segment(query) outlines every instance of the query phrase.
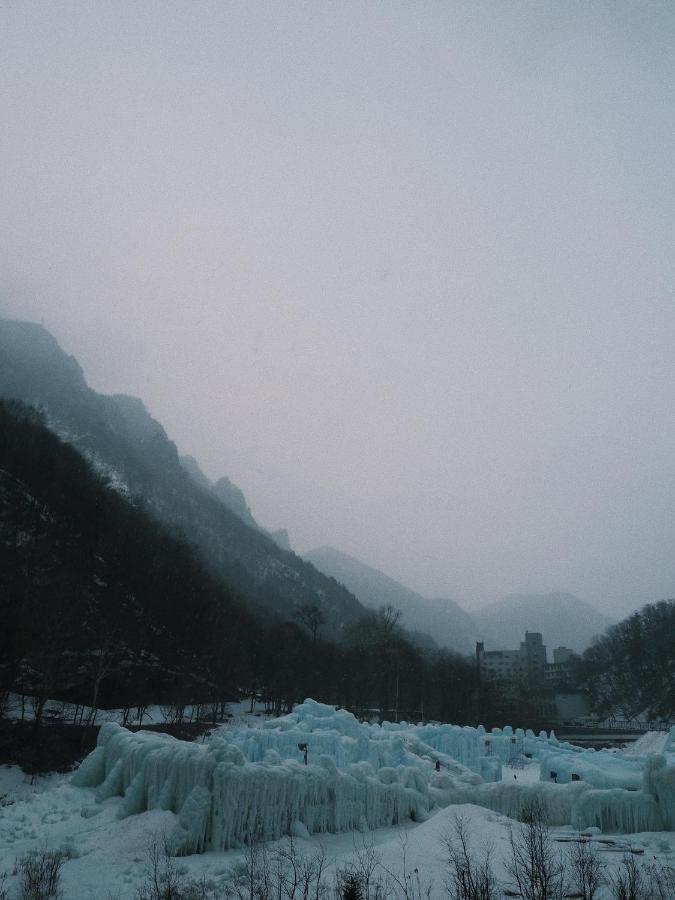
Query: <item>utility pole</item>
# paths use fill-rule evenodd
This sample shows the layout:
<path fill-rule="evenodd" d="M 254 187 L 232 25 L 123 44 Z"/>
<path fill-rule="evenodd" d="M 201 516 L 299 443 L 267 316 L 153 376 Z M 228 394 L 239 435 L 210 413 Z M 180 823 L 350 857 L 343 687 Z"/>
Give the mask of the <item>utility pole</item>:
<path fill-rule="evenodd" d="M 484 650 L 484 642 L 476 642 L 476 656 L 477 678 L 477 696 L 476 723 L 477 725 L 481 714 L 481 705 L 482 701 L 481 692 L 481 656 Z"/>

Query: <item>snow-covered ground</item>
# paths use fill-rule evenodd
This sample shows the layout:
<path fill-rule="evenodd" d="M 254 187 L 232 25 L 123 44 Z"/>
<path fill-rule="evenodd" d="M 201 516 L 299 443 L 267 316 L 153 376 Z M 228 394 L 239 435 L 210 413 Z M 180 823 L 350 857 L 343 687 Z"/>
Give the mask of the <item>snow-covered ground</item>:
<path fill-rule="evenodd" d="M 490 843 L 496 876 L 505 884 L 509 879 L 503 864 L 509 853 L 509 830 L 519 825 L 497 811 L 484 807 L 497 796 L 542 788 L 561 796 L 580 787 L 575 783 L 548 785 L 536 756 L 555 751 L 560 759 L 604 761 L 611 754 L 586 753 L 507 729 L 492 734 L 449 726 L 374 727 L 365 732 L 348 714 L 326 715 L 325 708 L 310 705 L 299 715 L 264 723 L 257 717 L 246 718 L 243 708 L 237 722 L 214 733 L 215 751 L 154 735 L 130 743 L 118 728 L 107 726 L 114 744 L 106 763 L 103 750 L 89 765 L 90 787 L 77 787 L 66 774 L 31 780 L 15 767 L 0 767 L 0 882 L 4 871 L 10 898 L 17 889 L 16 861 L 33 849 L 60 849 L 67 856 L 61 873 L 64 900 L 87 900 L 110 897 L 130 900 L 147 876 L 148 845 L 186 830 L 185 799 L 201 776 L 214 771 L 203 761 L 222 751 L 221 743 L 237 749 L 219 760 L 221 770 L 250 778 L 238 804 L 257 804 L 262 816 L 266 803 L 278 804 L 274 789 L 284 769 L 294 774 L 293 791 L 304 781 L 321 786 L 327 779 L 356 778 L 354 766 L 360 767 L 363 788 L 370 790 L 376 814 L 390 815 L 391 800 L 412 791 L 422 796 L 428 808 L 414 822 L 404 816 L 386 827 L 367 828 L 365 822 L 345 833 L 320 832 L 312 835 L 295 819 L 296 848 L 302 855 L 325 851 L 328 874 L 347 867 L 366 851 L 375 855 L 382 878 L 412 874 L 433 900 L 446 897 L 447 866 L 442 837 L 451 829 L 456 814 L 463 815 L 477 848 Z M 592 828 L 592 838 L 608 871 L 617 869 L 625 849 L 637 851 L 639 859 L 675 866 L 675 832 L 658 831 L 615 835 Z M 181 856 L 174 863 L 186 877 L 204 878 L 212 888 L 222 890 L 232 868 L 246 859 L 247 849 L 235 848 Z M 185 780 L 182 790 L 177 783 L 165 794 L 164 805 L 183 799 L 175 809 L 163 809 L 147 775 L 150 758 L 157 773 L 155 787 L 167 785 L 171 778 Z M 565 850 L 578 831 L 570 824 L 554 827 L 555 847 Z M 473 750 L 487 741 L 489 752 L 507 757 L 497 765 L 480 763 Z M 445 801 L 455 792 L 460 800 L 473 790 L 482 807 L 473 803 Z M 625 754 L 627 779 L 631 777 L 640 752 Z M 101 783 L 122 759 L 117 775 L 102 792 Z M 669 735 L 662 740 L 653 738 L 642 746 L 666 748 Z M 309 766 L 305 768 L 299 743 L 308 744 Z M 332 752 L 339 769 L 318 761 Z M 533 754 L 531 760 L 512 750 L 514 746 Z M 234 797 L 228 787 L 221 799 L 225 804 Z M 479 770 L 500 780 L 484 781 Z M 591 777 L 601 765 L 587 766 Z M 369 778 L 384 787 L 366 786 Z M 191 765 L 202 773 L 189 775 Z"/>
<path fill-rule="evenodd" d="M 175 708 L 158 705 L 149 705 L 140 709 L 133 707 L 125 711 L 123 708 L 97 709 L 49 699 L 45 704 L 42 716 L 43 724 L 62 723 L 88 722 L 93 719 L 92 724 L 100 725 L 106 722 L 124 723 L 146 727 L 175 721 Z M 227 704 L 228 723 L 238 725 L 251 723 L 252 726 L 259 724 L 259 720 L 266 717 L 263 704 L 257 703 L 251 713 L 249 701 Z M 12 693 L 9 697 L 4 716 L 11 720 L 33 721 L 34 711 L 30 697 Z M 211 706 L 206 703 L 200 706 L 187 705 L 182 709 L 181 721 L 187 723 L 199 721 L 210 723 Z"/>
<path fill-rule="evenodd" d="M 147 876 L 149 845 L 175 829 L 177 816 L 169 811 L 155 810 L 120 820 L 116 816 L 122 801 L 115 797 L 102 803 L 99 814 L 88 818 L 81 813 L 94 805 L 93 789 L 72 788 L 65 776 L 58 776 L 48 790 L 32 794 L 0 811 L 0 873 L 13 871 L 16 859 L 34 848 L 63 849 L 68 857 L 61 874 L 64 900 L 90 900 L 109 896 L 130 900 Z M 347 867 L 364 848 L 372 847 L 379 861 L 379 873 L 402 875 L 403 854 L 408 874 L 417 869 L 423 886 L 432 885 L 431 900 L 448 898 L 444 886 L 448 874 L 442 836 L 450 830 L 456 813 L 465 817 L 478 850 L 488 843 L 492 848 L 496 875 L 504 884 L 509 880 L 503 864 L 509 853 L 509 830 L 515 822 L 499 814 L 471 805 L 458 805 L 439 810 L 426 821 L 417 825 L 410 823 L 400 828 L 382 828 L 369 833 L 325 834 L 296 841 L 299 852 L 312 855 L 320 847 L 326 852 L 329 880 L 333 871 Z M 596 837 L 603 863 L 612 871 L 621 863 L 621 847 L 643 851 L 639 856 L 675 866 L 675 835 L 659 833 Z M 245 849 L 183 856 L 176 861 L 179 870 L 193 879 L 205 878 L 213 888 L 224 887 L 228 872 L 246 857 Z M 556 837 L 567 840 L 573 833 L 571 829 L 556 829 Z M 5 885 L 13 890 L 18 879 L 10 874 Z"/>
<path fill-rule="evenodd" d="M 670 737 L 669 732 L 665 731 L 649 731 L 640 736 L 634 743 L 627 746 L 623 752 L 623 756 L 629 756 L 644 757 L 650 754 L 661 754 L 665 752 L 668 745 Z M 672 751 L 675 752 L 675 746 Z"/>
<path fill-rule="evenodd" d="M 19 800 L 24 800 L 34 795 L 39 794 L 60 783 L 62 777 L 54 773 L 43 775 L 27 775 L 16 765 L 0 765 L 0 807 L 8 806 Z"/>

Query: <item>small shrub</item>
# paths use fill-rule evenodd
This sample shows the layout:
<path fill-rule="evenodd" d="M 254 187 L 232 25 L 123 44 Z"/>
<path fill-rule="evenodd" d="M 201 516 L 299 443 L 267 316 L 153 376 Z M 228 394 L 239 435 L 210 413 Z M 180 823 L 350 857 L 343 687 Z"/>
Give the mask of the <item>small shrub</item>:
<path fill-rule="evenodd" d="M 581 900 L 594 900 L 601 888 L 606 882 L 603 872 L 603 867 L 596 846 L 590 841 L 582 839 L 573 845 L 570 855 L 570 864 L 572 884 L 573 888 L 578 894 Z"/>
<path fill-rule="evenodd" d="M 43 850 L 29 853 L 20 859 L 17 866 L 18 873 L 20 877 L 19 892 L 19 900 L 59 900 L 62 896 L 60 888 L 60 875 L 61 869 L 66 859 L 65 855 L 60 850 Z"/>
<path fill-rule="evenodd" d="M 364 894 L 361 879 L 353 873 L 348 872 L 343 875 L 339 890 L 339 894 L 340 900 L 364 900 Z"/>
<path fill-rule="evenodd" d="M 384 878 L 373 874 L 366 876 L 353 870 L 345 869 L 337 872 L 333 897 L 337 900 L 392 900 L 401 896 L 399 892 Z"/>
<path fill-rule="evenodd" d="M 209 887 L 205 879 L 198 880 L 186 879 L 178 869 L 173 858 L 170 853 L 166 840 L 152 839 L 148 846 L 148 863 L 146 880 L 136 892 L 135 900 L 216 900 L 216 895 Z"/>
<path fill-rule="evenodd" d="M 671 866 L 662 866 L 655 862 L 644 867 L 645 876 L 649 887 L 649 896 L 656 900 L 673 900 L 675 897 L 675 868 Z"/>
<path fill-rule="evenodd" d="M 654 900 L 644 875 L 642 868 L 637 862 L 634 856 L 629 853 L 624 856 L 618 871 L 610 878 L 613 900 Z"/>
<path fill-rule="evenodd" d="M 513 880 L 523 900 L 562 900 L 565 886 L 565 866 L 563 858 L 555 852 L 545 810 L 539 801 L 535 800 L 523 811 L 523 822 L 517 832 L 511 829 L 510 834 L 511 855 L 504 865 Z"/>

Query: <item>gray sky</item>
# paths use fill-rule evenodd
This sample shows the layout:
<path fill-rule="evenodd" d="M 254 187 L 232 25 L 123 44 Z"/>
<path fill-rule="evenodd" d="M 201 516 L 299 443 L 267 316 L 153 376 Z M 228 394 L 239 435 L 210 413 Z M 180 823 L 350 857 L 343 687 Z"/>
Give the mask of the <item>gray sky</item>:
<path fill-rule="evenodd" d="M 453 596 L 472 607 L 512 591 L 570 590 L 615 614 L 675 593 L 675 301 L 673 297 L 673 211 L 675 3 L 669 2 L 319 2 L 52 3 L 4 0 L 0 13 L 0 314 L 42 321 L 79 360 L 92 387 L 140 395 L 182 451 L 195 455 L 212 478 L 226 474 L 241 486 L 261 524 L 289 528 L 295 549 L 334 544 L 426 593 Z"/>

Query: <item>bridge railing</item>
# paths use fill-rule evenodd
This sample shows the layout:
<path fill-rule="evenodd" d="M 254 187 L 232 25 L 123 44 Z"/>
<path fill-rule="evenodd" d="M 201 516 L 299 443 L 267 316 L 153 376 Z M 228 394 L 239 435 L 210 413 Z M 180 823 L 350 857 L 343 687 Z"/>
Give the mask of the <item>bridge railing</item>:
<path fill-rule="evenodd" d="M 673 721 L 653 721 L 647 722 L 635 719 L 619 718 L 601 720 L 583 721 L 567 721 L 562 723 L 560 727 L 567 733 L 579 733 L 616 732 L 641 734 L 650 731 L 669 731 L 674 723 Z"/>

